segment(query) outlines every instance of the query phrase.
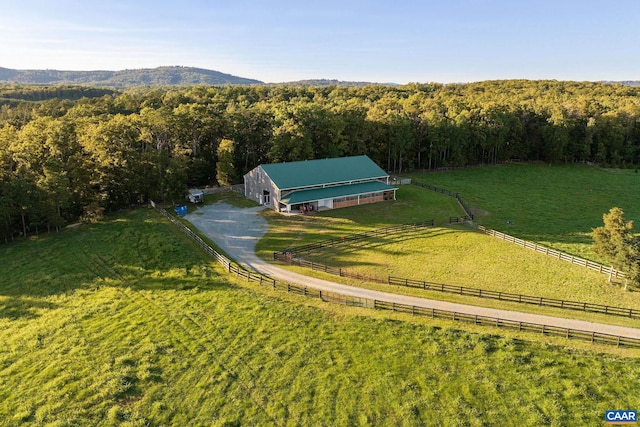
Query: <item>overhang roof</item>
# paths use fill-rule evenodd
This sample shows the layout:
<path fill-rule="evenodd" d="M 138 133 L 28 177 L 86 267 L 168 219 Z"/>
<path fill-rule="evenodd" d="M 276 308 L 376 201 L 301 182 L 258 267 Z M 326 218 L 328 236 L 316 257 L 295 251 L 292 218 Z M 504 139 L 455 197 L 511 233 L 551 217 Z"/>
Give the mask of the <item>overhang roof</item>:
<path fill-rule="evenodd" d="M 351 181 L 388 178 L 388 174 L 377 165 L 366 155 L 358 156 L 291 162 L 261 165 L 262 168 L 277 187 L 281 190 L 315 186 L 326 184 L 332 184 L 347 183 Z"/>
<path fill-rule="evenodd" d="M 329 187 L 294 191 L 281 199 L 281 203 L 291 205 L 311 202 L 323 199 L 329 199 L 348 196 L 352 196 L 375 192 L 397 190 L 397 188 L 388 185 L 379 181 L 366 182 L 348 185 L 333 186 Z"/>

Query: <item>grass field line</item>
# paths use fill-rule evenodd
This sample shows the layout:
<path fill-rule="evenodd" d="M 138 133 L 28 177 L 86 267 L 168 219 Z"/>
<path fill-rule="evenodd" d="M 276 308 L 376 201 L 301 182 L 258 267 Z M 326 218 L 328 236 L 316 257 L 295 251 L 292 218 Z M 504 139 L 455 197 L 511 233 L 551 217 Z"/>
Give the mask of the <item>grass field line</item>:
<path fill-rule="evenodd" d="M 83 249 L 84 257 L 89 261 L 88 265 L 92 273 L 103 280 L 107 277 L 112 275 L 117 277 L 124 283 L 130 285 L 125 289 L 116 286 L 117 291 L 135 305 L 144 311 L 159 324 L 163 324 L 162 319 L 169 320 L 174 327 L 167 328 L 168 332 L 181 347 L 195 360 L 201 352 L 196 351 L 189 346 L 190 343 L 195 343 L 207 354 L 213 358 L 221 369 L 237 380 L 248 396 L 261 411 L 276 425 L 280 425 L 267 409 L 265 398 L 272 393 L 264 386 L 266 393 L 256 393 L 256 389 L 251 384 L 259 385 L 255 371 L 242 360 L 237 366 L 243 365 L 248 371 L 249 378 L 241 373 L 246 371 L 231 368 L 221 361 L 223 352 L 208 339 L 208 332 L 190 314 L 183 310 L 177 311 L 177 306 L 166 302 L 160 303 L 146 295 L 142 292 L 134 289 L 136 280 L 124 276 L 111 266 L 109 262 L 98 255 L 87 246 Z M 180 317 L 187 319 L 189 324 L 195 326 L 196 333 L 180 321 Z M 185 333 L 191 339 L 187 342 L 184 337 L 177 333 L 175 327 Z M 210 378 L 214 378 L 214 374 L 208 366 L 207 369 Z M 282 407 L 287 407 L 281 402 Z"/>
<path fill-rule="evenodd" d="M 151 298 L 138 291 L 131 290 L 125 293 L 132 301 L 136 301 L 141 306 L 149 305 L 153 309 L 145 309 L 159 320 L 158 312 L 162 313 L 162 317 L 168 320 L 179 329 L 183 331 L 189 339 L 188 342 L 172 330 L 170 332 L 195 360 L 201 352 L 190 348 L 187 343 L 194 343 L 209 356 L 216 360 L 218 366 L 232 377 L 236 379 L 252 401 L 274 424 L 279 425 L 277 421 L 267 410 L 265 397 L 268 393 L 257 393 L 255 385 L 259 384 L 256 378 L 255 371 L 244 362 L 245 370 L 232 368 L 222 361 L 221 350 L 214 345 L 208 337 L 207 331 L 185 311 L 177 309 L 176 304 L 158 303 L 157 298 Z M 210 379 L 216 377 L 208 366 L 207 369 Z M 193 331 L 185 323 L 194 326 L 197 331 Z M 179 316 L 188 321 L 189 322 L 181 322 Z M 242 375 L 249 370 L 248 375 Z"/>

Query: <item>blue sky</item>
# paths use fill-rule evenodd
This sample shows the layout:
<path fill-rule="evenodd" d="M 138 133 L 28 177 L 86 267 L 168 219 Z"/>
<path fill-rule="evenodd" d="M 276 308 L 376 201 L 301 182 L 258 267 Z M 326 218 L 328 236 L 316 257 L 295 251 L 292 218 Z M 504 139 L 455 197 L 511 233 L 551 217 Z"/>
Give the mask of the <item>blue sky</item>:
<path fill-rule="evenodd" d="M 319 78 L 380 82 L 462 82 L 510 78 L 576 80 L 640 80 L 640 1 L 506 0 L 477 0 L 313 1 L 183 0 L 179 1 L 101 0 L 0 0 L 0 67 L 23 69 L 113 70 L 174 65 L 202 67 L 269 82 Z"/>

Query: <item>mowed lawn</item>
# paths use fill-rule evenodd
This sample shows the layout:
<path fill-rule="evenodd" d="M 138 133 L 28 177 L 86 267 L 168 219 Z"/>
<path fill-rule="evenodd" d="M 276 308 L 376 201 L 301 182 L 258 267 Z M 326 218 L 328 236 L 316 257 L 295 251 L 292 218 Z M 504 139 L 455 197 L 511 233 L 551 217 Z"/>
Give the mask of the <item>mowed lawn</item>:
<path fill-rule="evenodd" d="M 237 285 L 152 209 L 141 209 L 112 216 L 103 222 L 0 247 L 0 425 L 105 426 L 182 425 L 267 425 L 282 426 L 317 425 L 446 426 L 531 425 L 580 426 L 601 424 L 606 409 L 640 407 L 640 362 L 635 352 L 573 344 L 553 345 L 536 342 L 536 336 L 493 335 L 489 332 L 467 332 L 457 329 L 474 327 L 343 307 L 278 294 L 250 285 Z"/>
<path fill-rule="evenodd" d="M 465 202 L 480 214 L 475 217 L 478 223 L 520 238 L 549 246 L 585 258 L 597 260 L 597 256 L 591 251 L 591 229 L 602 225 L 602 215 L 615 206 L 624 209 L 626 218 L 635 222 L 635 232 L 640 234 L 640 172 L 636 169 L 605 169 L 583 165 L 507 164 L 504 165 L 475 168 L 439 173 L 412 174 L 413 179 L 459 193 Z"/>

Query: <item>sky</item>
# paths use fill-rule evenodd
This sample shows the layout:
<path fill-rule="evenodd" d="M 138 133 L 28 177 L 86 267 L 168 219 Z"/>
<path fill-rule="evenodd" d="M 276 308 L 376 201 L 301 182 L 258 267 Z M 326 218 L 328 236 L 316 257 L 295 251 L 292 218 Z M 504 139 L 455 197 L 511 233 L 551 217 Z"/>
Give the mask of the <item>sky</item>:
<path fill-rule="evenodd" d="M 0 67 L 19 69 L 116 70 L 178 65 L 204 68 L 268 82 L 282 82 L 320 78 L 384 83 L 435 82 L 445 83 L 503 79 L 547 79 L 580 81 L 623 80 L 640 80 L 640 1 L 544 0 L 386 0 L 259 1 L 241 0 L 156 0 L 0 0 Z"/>

